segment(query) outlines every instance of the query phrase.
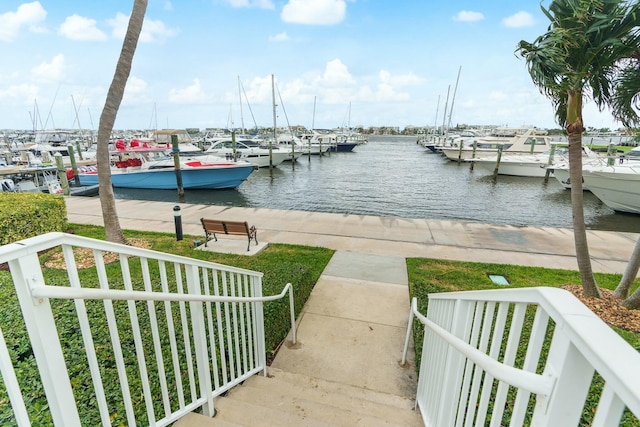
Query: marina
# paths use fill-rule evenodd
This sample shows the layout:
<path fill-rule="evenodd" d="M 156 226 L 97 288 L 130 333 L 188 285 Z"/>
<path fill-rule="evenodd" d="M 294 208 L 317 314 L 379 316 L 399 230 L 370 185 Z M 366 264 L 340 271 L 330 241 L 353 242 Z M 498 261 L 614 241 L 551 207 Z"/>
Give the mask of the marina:
<path fill-rule="evenodd" d="M 323 155 L 302 156 L 294 163 L 286 162 L 273 169 L 264 168 L 254 171 L 237 189 L 185 191 L 183 199 L 173 190 L 114 189 L 116 198 L 234 207 L 261 208 L 389 217 L 444 220 L 522 226 L 572 228 L 571 194 L 555 179 L 501 176 L 495 178 L 487 172 L 471 169 L 468 163 L 451 162 L 442 156 L 432 153 L 416 142 L 416 138 L 407 136 L 370 136 L 368 144 L 361 144 L 351 152 L 334 152 Z M 640 232 L 640 219 L 637 215 L 614 212 L 590 192 L 585 192 L 584 199 L 585 220 L 588 229 L 633 232 Z"/>

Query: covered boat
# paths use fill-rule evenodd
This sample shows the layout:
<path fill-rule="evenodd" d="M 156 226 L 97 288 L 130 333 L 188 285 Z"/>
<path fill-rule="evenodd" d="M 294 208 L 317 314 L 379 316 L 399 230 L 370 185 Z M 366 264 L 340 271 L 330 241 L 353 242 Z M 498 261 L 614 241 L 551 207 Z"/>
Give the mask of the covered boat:
<path fill-rule="evenodd" d="M 113 187 L 124 188 L 161 189 L 177 189 L 177 177 L 174 158 L 168 150 L 156 148 L 121 148 L 111 153 L 111 179 Z M 224 189 L 237 187 L 245 181 L 254 169 L 254 165 L 242 160 L 233 161 L 210 155 L 203 158 L 196 155 L 192 156 L 179 156 L 180 171 L 183 189 Z M 82 185 L 98 184 L 98 174 L 97 167 L 79 167 L 78 174 Z"/>

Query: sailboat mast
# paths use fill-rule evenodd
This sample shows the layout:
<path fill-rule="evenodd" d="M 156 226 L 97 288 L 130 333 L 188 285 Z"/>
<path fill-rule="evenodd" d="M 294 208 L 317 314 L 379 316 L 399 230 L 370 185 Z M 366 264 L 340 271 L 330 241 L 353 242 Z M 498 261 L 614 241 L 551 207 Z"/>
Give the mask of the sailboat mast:
<path fill-rule="evenodd" d="M 443 118 L 442 127 L 442 131 L 441 133 L 443 138 L 444 136 L 446 131 L 445 130 L 446 115 L 449 97 L 450 89 L 450 84 L 448 87 L 447 93 L 447 97 L 445 103 Z"/>
<path fill-rule="evenodd" d="M 439 111 L 439 109 L 440 99 L 441 95 L 438 95 L 438 98 L 436 112 L 434 122 L 434 134 L 437 128 L 437 119 Z"/>
<path fill-rule="evenodd" d="M 461 67 L 460 65 L 459 69 L 454 90 L 454 93 L 452 99 L 451 107 L 450 108 L 447 129 L 449 129 L 451 124 L 451 118 L 454 104 L 458 86 L 461 71 Z M 446 110 L 445 113 L 446 115 Z"/>
<path fill-rule="evenodd" d="M 244 127 L 243 114 L 242 103 L 241 84 L 239 76 L 238 77 L 238 85 L 240 109 L 241 123 L 241 131 L 243 135 L 245 132 Z"/>
<path fill-rule="evenodd" d="M 278 141 L 277 140 L 276 109 L 275 88 L 275 84 L 274 75 L 272 74 L 272 93 L 273 115 L 273 141 Z M 272 140 L 269 143 L 269 167 L 271 168 L 273 167 L 272 146 Z"/>

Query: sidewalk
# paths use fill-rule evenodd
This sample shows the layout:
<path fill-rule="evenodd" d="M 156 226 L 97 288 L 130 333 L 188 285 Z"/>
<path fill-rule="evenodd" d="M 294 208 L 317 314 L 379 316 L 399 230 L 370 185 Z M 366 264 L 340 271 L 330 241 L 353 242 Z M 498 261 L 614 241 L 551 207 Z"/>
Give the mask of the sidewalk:
<path fill-rule="evenodd" d="M 184 234 L 196 236 L 202 241 L 204 236 L 200 222 L 201 217 L 247 221 L 258 228 L 258 241 L 268 243 L 285 243 L 327 247 L 332 249 L 401 257 L 422 257 L 452 260 L 500 263 L 577 270 L 573 234 L 571 230 L 541 227 L 521 227 L 477 223 L 309 212 L 201 205 L 178 204 L 180 208 Z M 638 234 L 602 231 L 587 231 L 594 272 L 622 273 L 632 253 Z M 176 203 L 130 200 L 117 200 L 117 209 L 122 229 L 175 232 L 173 209 Z M 103 225 L 100 205 L 98 197 L 65 197 L 69 222 Z M 225 236 L 218 242 L 209 242 L 212 248 L 217 244 L 241 236 Z"/>

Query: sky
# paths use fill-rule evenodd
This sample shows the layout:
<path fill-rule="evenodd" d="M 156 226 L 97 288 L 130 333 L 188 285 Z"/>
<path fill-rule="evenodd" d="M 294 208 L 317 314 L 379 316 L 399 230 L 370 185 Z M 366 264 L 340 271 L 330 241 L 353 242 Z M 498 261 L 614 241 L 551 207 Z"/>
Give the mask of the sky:
<path fill-rule="evenodd" d="M 520 40 L 532 41 L 546 32 L 549 23 L 536 0 L 437 0 L 149 0 L 145 20 L 123 99 L 115 124 L 115 129 L 194 128 L 248 128 L 274 125 L 274 96 L 277 126 L 298 125 L 317 128 L 390 126 L 479 125 L 514 126 L 530 125 L 545 128 L 558 128 L 551 103 L 532 83 L 524 60 L 514 53 Z M 96 129 L 119 55 L 134 0 L 53 0 L 27 1 L 1 0 L 0 13 L 0 129 Z M 586 127 L 619 129 L 608 110 L 601 112 L 587 99 L 584 109 Z"/>

